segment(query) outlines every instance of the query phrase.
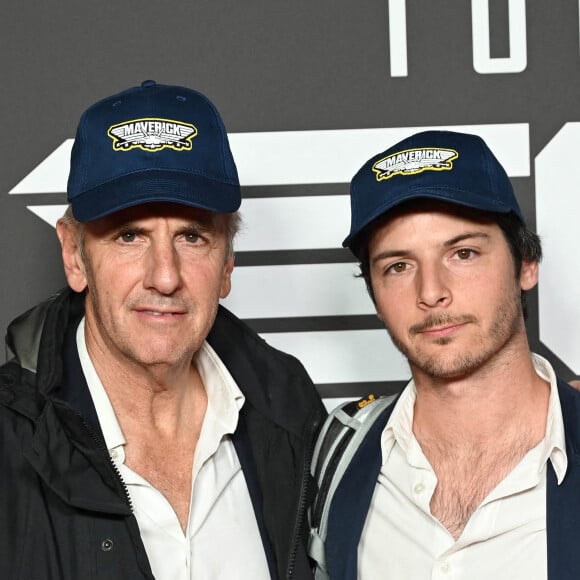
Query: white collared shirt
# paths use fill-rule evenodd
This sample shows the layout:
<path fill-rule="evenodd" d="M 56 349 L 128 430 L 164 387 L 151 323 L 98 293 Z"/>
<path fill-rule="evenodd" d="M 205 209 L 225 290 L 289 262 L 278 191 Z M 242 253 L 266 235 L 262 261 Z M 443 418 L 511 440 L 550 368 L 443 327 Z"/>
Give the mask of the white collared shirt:
<path fill-rule="evenodd" d="M 393 580 L 423 579 L 440 580 L 541 580 L 547 578 L 546 497 L 547 460 L 551 460 L 559 485 L 567 469 L 564 428 L 555 375 L 549 362 L 534 353 L 533 360 L 536 372 L 551 384 L 545 436 L 488 495 L 471 516 L 460 537 L 456 541 L 446 528 L 430 513 L 430 502 L 438 480 L 412 431 L 413 417 L 416 390 L 413 381 L 407 386 L 396 405 L 381 437 L 382 465 L 358 548 L 358 579 L 363 580 L 386 578 Z"/>
<path fill-rule="evenodd" d="M 154 576 L 158 580 L 266 580 L 270 577 L 265 553 L 245 479 L 230 435 L 235 431 L 244 397 L 231 375 L 210 345 L 205 342 L 195 358 L 195 363 L 205 386 L 207 397 L 207 408 L 194 458 L 190 510 L 186 533 L 182 529 L 174 510 L 163 494 L 125 464 L 124 446 L 126 442 L 113 408 L 86 349 L 83 317 L 77 332 L 77 346 L 83 371 L 88 384 L 109 453 L 116 465 L 128 490 L 144 544 Z"/>

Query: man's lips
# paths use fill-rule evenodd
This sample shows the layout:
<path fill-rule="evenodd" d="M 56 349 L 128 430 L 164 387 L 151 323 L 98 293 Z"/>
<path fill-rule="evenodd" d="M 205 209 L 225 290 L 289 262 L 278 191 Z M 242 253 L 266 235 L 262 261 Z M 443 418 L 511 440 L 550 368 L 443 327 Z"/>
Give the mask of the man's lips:
<path fill-rule="evenodd" d="M 185 314 L 185 310 L 165 309 L 144 307 L 140 307 L 135 309 L 136 312 L 140 314 L 153 316 L 156 317 L 168 317 L 179 316 Z"/>
<path fill-rule="evenodd" d="M 460 323 L 456 324 L 439 327 L 429 328 L 418 332 L 418 334 L 422 334 L 431 337 L 436 338 L 448 336 L 452 334 L 457 330 L 463 327 L 467 323 Z"/>
<path fill-rule="evenodd" d="M 410 328 L 411 335 L 421 334 L 432 337 L 439 337 L 448 336 L 468 324 L 476 322 L 476 319 L 472 316 L 467 315 L 463 316 L 450 318 L 451 317 L 431 317 L 426 319 L 421 323 L 414 325 Z"/>

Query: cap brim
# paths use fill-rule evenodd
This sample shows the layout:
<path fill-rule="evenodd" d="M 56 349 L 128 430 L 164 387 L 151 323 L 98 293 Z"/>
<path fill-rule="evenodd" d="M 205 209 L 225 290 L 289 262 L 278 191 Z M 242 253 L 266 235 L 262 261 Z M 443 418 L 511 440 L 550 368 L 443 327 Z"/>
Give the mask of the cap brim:
<path fill-rule="evenodd" d="M 171 202 L 216 212 L 233 213 L 241 206 L 241 190 L 239 185 L 215 180 L 187 172 L 153 169 L 134 173 L 111 181 L 85 192 L 69 200 L 71 204 L 74 217 L 81 222 L 89 222 L 126 208 L 145 203 L 160 202 Z"/>
<path fill-rule="evenodd" d="M 446 187 L 440 189 L 431 187 L 429 188 L 413 188 L 394 199 L 390 199 L 380 206 L 376 207 L 374 211 L 366 217 L 358 222 L 356 230 L 350 232 L 343 242 L 341 246 L 351 248 L 362 231 L 375 219 L 405 202 L 415 199 L 432 199 L 484 211 L 502 213 L 509 213 L 515 210 L 488 194 L 475 194 L 470 191 Z M 523 222 L 523 216 L 516 213 L 517 217 Z"/>

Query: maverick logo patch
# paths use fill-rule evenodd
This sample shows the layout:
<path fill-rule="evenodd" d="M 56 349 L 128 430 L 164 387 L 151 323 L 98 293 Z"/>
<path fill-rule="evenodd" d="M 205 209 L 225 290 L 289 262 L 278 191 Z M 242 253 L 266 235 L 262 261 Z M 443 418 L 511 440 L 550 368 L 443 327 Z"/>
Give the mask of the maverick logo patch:
<path fill-rule="evenodd" d="M 436 148 L 415 148 L 394 153 L 377 161 L 372 168 L 376 175 L 377 181 L 388 179 L 395 175 L 410 175 L 420 173 L 424 171 L 431 170 L 439 171 L 444 170 L 451 170 L 453 166 L 452 161 L 458 158 L 459 154 L 455 149 Z"/>
<path fill-rule="evenodd" d="M 178 150 L 192 150 L 192 139 L 199 133 L 194 125 L 174 120 L 157 118 L 140 118 L 111 126 L 106 134 L 113 140 L 113 149 L 119 151 L 127 151 L 137 147 L 147 151 L 157 151 L 167 148 Z"/>

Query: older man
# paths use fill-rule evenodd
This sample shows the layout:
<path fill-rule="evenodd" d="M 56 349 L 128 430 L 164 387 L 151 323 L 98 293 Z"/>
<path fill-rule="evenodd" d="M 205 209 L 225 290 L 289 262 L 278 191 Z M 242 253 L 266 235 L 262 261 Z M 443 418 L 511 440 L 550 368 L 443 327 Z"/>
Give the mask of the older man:
<path fill-rule="evenodd" d="M 525 293 L 536 285 L 541 251 L 539 238 L 528 229 L 504 169 L 480 137 L 453 132 L 429 131 L 413 135 L 367 161 L 351 182 L 352 228 L 344 243 L 358 256 L 362 274 L 378 314 L 394 342 L 408 360 L 413 377 L 396 402 L 380 409 L 381 401 L 366 403 L 365 413 L 374 406 L 379 411 L 336 487 L 329 509 L 324 565 L 317 576 L 338 579 L 410 578 L 571 580 L 580 577 L 580 555 L 575 542 L 580 530 L 580 394 L 556 377 L 549 361 L 530 352 L 525 327 Z"/>
<path fill-rule="evenodd" d="M 0 547 L 1 578 L 84 579 L 158 579 L 309 578 L 310 571 L 304 548 L 305 513 L 310 497 L 309 457 L 313 438 L 325 412 L 313 385 L 299 362 L 273 349 L 217 302 L 229 294 L 234 263 L 233 244 L 241 199 L 237 173 L 221 118 L 212 103 L 196 90 L 147 82 L 96 103 L 82 115 L 73 149 L 68 187 L 69 210 L 56 226 L 69 288 L 12 322 L 7 343 L 13 358 L 0 369 L 0 525 L 4 535 Z"/>

